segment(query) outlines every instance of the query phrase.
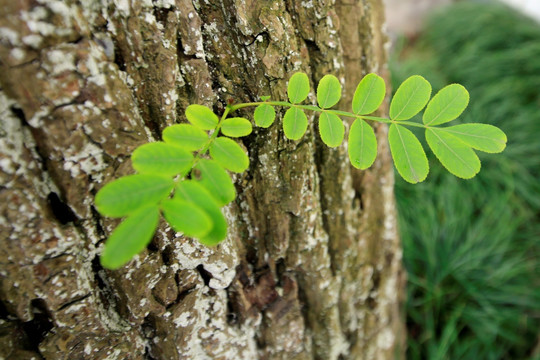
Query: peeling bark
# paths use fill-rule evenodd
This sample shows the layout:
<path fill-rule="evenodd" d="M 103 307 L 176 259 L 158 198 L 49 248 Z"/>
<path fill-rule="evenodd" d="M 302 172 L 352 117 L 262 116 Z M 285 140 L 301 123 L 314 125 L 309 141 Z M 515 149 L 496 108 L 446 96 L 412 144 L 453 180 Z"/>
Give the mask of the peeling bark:
<path fill-rule="evenodd" d="M 391 359 L 402 353 L 404 335 L 400 307 L 404 284 L 393 194 L 393 177 L 384 124 L 375 128 L 379 142 L 379 155 L 372 169 L 360 173 L 349 166 L 345 146 L 329 150 L 317 137 L 316 119 L 311 115 L 308 133 L 300 142 L 286 141 L 278 124 L 242 139 L 252 161 L 249 170 L 235 178 L 239 198 L 224 210 L 230 226 L 226 241 L 212 249 L 176 234 L 163 223 L 148 249 L 117 272 L 101 269 L 98 258 L 105 240 L 119 220 L 102 218 L 93 207 L 94 194 L 107 182 L 131 172 L 129 156 L 138 145 L 158 139 L 164 127 L 185 120 L 184 111 L 191 102 L 207 105 L 219 113 L 230 98 L 236 102 L 257 100 L 262 94 L 285 100 L 287 80 L 294 71 L 306 71 L 314 85 L 327 72 L 338 76 L 344 87 L 341 108 L 347 108 L 357 83 L 368 71 L 386 75 L 382 7 L 380 0 L 338 1 L 281 1 L 225 0 L 218 2 L 178 0 L 117 1 L 1 0 L 0 31 L 0 223 L 0 358 L 91 359 Z M 252 109 L 243 113 L 250 119 Z"/>

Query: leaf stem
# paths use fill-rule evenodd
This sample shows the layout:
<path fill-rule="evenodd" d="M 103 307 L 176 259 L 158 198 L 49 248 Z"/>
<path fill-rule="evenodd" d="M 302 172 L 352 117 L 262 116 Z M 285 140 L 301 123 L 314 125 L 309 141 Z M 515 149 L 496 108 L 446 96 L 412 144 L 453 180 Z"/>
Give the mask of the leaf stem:
<path fill-rule="evenodd" d="M 266 101 L 264 102 L 259 102 L 241 103 L 230 106 L 228 109 L 231 112 L 244 108 L 249 107 L 253 107 L 265 104 L 273 106 L 294 107 L 305 110 L 313 111 L 318 112 L 326 112 L 346 117 L 357 118 L 365 120 L 380 122 L 389 124 L 394 123 L 416 127 L 427 128 L 427 126 L 423 124 L 409 121 L 397 121 L 386 118 L 373 116 L 360 115 L 344 111 L 339 110 L 327 109 L 322 109 L 317 106 L 313 105 L 308 105 L 292 104 L 288 102 L 278 101 Z"/>

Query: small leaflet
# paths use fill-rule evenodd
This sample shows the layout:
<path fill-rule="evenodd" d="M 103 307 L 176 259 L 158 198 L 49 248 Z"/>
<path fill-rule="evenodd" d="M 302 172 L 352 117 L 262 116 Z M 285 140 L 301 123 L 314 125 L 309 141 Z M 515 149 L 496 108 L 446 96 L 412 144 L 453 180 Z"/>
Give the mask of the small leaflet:
<path fill-rule="evenodd" d="M 283 121 L 283 127 L 284 133 L 287 138 L 291 140 L 298 140 L 305 134 L 308 125 L 308 121 L 306 116 L 303 110 L 295 107 L 292 107 L 287 110 L 284 116 Z"/>
<path fill-rule="evenodd" d="M 244 118 L 238 117 L 234 117 L 232 118 L 228 118 L 223 121 L 221 127 L 221 132 L 225 135 L 231 137 L 240 137 L 249 135 L 252 131 L 252 126 L 250 121 Z"/>
<path fill-rule="evenodd" d="M 105 185 L 97 194 L 95 198 L 95 203 L 98 210 L 101 214 L 111 217 L 122 217 L 130 214 L 142 207 L 156 204 L 164 198 L 168 196 L 174 187 L 174 181 L 169 177 L 159 175 L 143 174 L 136 174 L 122 177 Z"/>
<path fill-rule="evenodd" d="M 190 123 L 199 128 L 203 130 L 211 130 L 215 129 L 219 121 L 219 120 L 216 114 L 214 114 L 212 110 L 205 106 L 194 104 L 188 106 L 185 113 L 187 118 Z"/>
<path fill-rule="evenodd" d="M 200 172 L 199 182 L 211 193 L 221 206 L 225 206 L 235 199 L 236 195 L 236 190 L 229 175 L 225 169 L 214 160 L 201 159 L 196 166 L 195 169 Z"/>
<path fill-rule="evenodd" d="M 441 163 L 449 172 L 458 177 L 465 179 L 469 179 L 473 177 L 480 171 L 481 165 L 479 158 L 471 148 L 463 142 L 449 133 L 437 128 L 428 128 L 426 131 L 426 140 L 429 146 Z"/>
<path fill-rule="evenodd" d="M 393 124 L 390 126 L 388 136 L 391 152 L 396 168 L 401 176 L 407 181 L 414 184 L 425 180 L 429 171 L 429 164 L 424 151 L 419 141 L 411 131 L 401 125 Z"/>
<path fill-rule="evenodd" d="M 189 151 L 195 151 L 201 149 L 208 140 L 208 134 L 204 131 L 190 124 L 175 124 L 165 128 L 162 134 L 162 138 L 166 143 L 182 147 Z"/>
<path fill-rule="evenodd" d="M 191 152 L 181 147 L 162 142 L 155 142 L 139 146 L 134 152 L 131 158 L 133 167 L 137 172 L 147 174 L 156 174 L 168 176 L 172 176 L 178 174 L 184 175 L 191 169 L 193 157 Z"/>
<path fill-rule="evenodd" d="M 370 167 L 375 161 L 377 154 L 377 140 L 373 128 L 362 119 L 356 119 L 349 130 L 348 147 L 348 153 L 351 164 L 356 168 L 364 170 Z"/>
<path fill-rule="evenodd" d="M 414 75 L 405 80 L 399 87 L 391 101 L 389 115 L 392 120 L 408 120 L 420 112 L 426 105 L 429 100 L 431 93 L 431 86 L 429 82 L 421 76 L 417 75 Z"/>
<path fill-rule="evenodd" d="M 142 251 L 150 242 L 157 228 L 159 220 L 159 208 L 155 205 L 142 208 L 128 216 L 113 232 L 107 240 L 102 255 L 101 253 L 100 261 L 104 268 L 113 270 L 119 268 L 128 262 L 136 255 Z"/>
<path fill-rule="evenodd" d="M 301 72 L 296 72 L 298 73 L 293 74 L 289 81 L 287 92 L 289 100 L 292 104 L 297 104 L 303 102 L 307 97 L 309 93 L 310 89 L 309 79 L 306 74 Z"/>
<path fill-rule="evenodd" d="M 505 149 L 507 141 L 507 136 L 503 131 L 493 125 L 477 123 L 469 123 L 448 127 L 440 128 L 440 131 L 448 132 L 472 148 L 477 150 L 489 153 L 500 153 Z"/>
<path fill-rule="evenodd" d="M 322 112 L 319 117 L 319 130 L 322 141 L 329 147 L 335 147 L 340 146 L 344 138 L 345 129 L 342 120 L 336 115 L 332 113 Z"/>
<path fill-rule="evenodd" d="M 195 204 L 205 211 L 207 215 L 212 219 L 213 226 L 209 233 L 197 239 L 203 244 L 209 246 L 214 246 L 226 238 L 227 232 L 227 223 L 218 204 L 208 190 L 203 185 L 196 181 L 192 180 L 186 180 L 179 183 L 176 189 L 174 199 L 181 199 Z"/>
<path fill-rule="evenodd" d="M 354 94 L 352 105 L 353 113 L 361 115 L 367 115 L 377 110 L 384 99 L 386 93 L 386 89 L 384 80 L 376 74 L 370 73 L 364 77 L 358 85 Z"/>
<path fill-rule="evenodd" d="M 166 220 L 176 232 L 181 232 L 186 236 L 199 238 L 207 235 L 213 226 L 211 217 L 200 207 L 194 203 L 177 198 L 175 199 L 167 199 L 161 203 L 161 209 Z"/>
<path fill-rule="evenodd" d="M 330 108 L 338 103 L 341 97 L 341 85 L 338 79 L 333 75 L 325 75 L 320 81 L 317 88 L 317 99 L 319 106 L 323 109 Z"/>
<path fill-rule="evenodd" d="M 469 93 L 461 84 L 451 84 L 440 90 L 431 100 L 428 104 L 423 116 L 423 123 L 426 125 L 433 126 L 443 124 L 451 121 L 459 117 L 466 108 L 469 101 Z"/>
<path fill-rule="evenodd" d="M 255 109 L 254 114 L 254 120 L 257 126 L 261 127 L 266 128 L 270 127 L 273 123 L 275 119 L 276 115 L 275 111 L 273 107 L 267 104 L 261 104 Z"/>
<path fill-rule="evenodd" d="M 244 172 L 249 166 L 249 158 L 241 147 L 234 141 L 225 137 L 219 137 L 214 140 L 209 150 L 212 158 L 225 168 L 233 172 L 240 173 Z"/>

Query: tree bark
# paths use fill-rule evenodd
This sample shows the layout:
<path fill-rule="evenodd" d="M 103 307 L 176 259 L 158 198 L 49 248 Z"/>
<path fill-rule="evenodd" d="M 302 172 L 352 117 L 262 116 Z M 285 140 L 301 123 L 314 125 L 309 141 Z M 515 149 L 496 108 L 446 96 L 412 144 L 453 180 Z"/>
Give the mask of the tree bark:
<path fill-rule="evenodd" d="M 0 234 L 0 358 L 26 359 L 391 359 L 402 354 L 404 335 L 400 306 L 404 284 L 393 194 L 393 175 L 384 125 L 374 127 L 379 140 L 377 161 L 369 171 L 356 171 L 348 163 L 346 145 L 330 150 L 320 142 L 313 114 L 306 137 L 297 142 L 284 139 L 280 117 L 270 129 L 259 129 L 242 141 L 252 161 L 248 172 L 234 177 L 239 197 L 224 210 L 229 224 L 228 239 L 213 249 L 176 234 L 163 223 L 149 247 L 121 270 L 109 271 L 100 267 L 99 253 L 118 220 L 100 217 L 93 206 L 95 193 L 107 182 L 132 172 L 129 155 L 140 144 L 160 139 L 160 132 L 168 125 L 185 121 L 184 110 L 190 104 L 205 104 L 220 113 L 229 99 L 238 102 L 256 101 L 262 94 L 284 101 L 288 79 L 296 70 L 308 73 L 313 87 L 325 73 L 337 75 L 344 87 L 340 108 L 349 109 L 354 88 L 368 71 L 386 75 L 382 4 L 380 0 L 337 1 L 173 0 L 67 1 L 59 0 L 0 0 L 0 116 L 2 123 L 0 138 Z M 251 119 L 253 108 L 241 114 Z"/>

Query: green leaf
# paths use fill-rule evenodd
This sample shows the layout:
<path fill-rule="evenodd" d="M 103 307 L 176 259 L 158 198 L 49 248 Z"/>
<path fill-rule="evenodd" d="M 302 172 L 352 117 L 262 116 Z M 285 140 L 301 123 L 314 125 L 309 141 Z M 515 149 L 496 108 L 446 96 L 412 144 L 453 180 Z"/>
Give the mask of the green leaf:
<path fill-rule="evenodd" d="M 337 115 L 330 113 L 324 112 L 320 114 L 319 121 L 319 130 L 322 141 L 329 147 L 336 147 L 342 144 L 344 136 L 345 129 L 342 121 Z"/>
<path fill-rule="evenodd" d="M 449 133 L 436 128 L 428 128 L 426 131 L 426 140 L 429 146 L 442 164 L 447 170 L 456 176 L 461 178 L 468 179 L 473 177 L 480 171 L 481 163 L 474 151 L 467 145 Z"/>
<path fill-rule="evenodd" d="M 283 128 L 285 135 L 288 139 L 295 140 L 299 140 L 305 133 L 307 129 L 308 123 L 307 117 L 304 112 L 300 109 L 295 107 L 290 107 L 286 112 L 283 119 Z"/>
<path fill-rule="evenodd" d="M 228 204 L 236 198 L 236 191 L 230 177 L 224 168 L 214 161 L 206 159 L 201 159 L 195 168 L 200 172 L 200 181 L 204 186 L 214 197 L 219 204 L 223 206 Z"/>
<path fill-rule="evenodd" d="M 176 190 L 174 199 L 181 199 L 195 204 L 204 210 L 211 219 L 213 224 L 213 226 L 209 233 L 198 240 L 203 244 L 210 246 L 215 245 L 225 239 L 227 232 L 227 223 L 222 213 L 218 204 L 206 188 L 198 182 L 191 180 L 187 180 L 179 183 Z"/>
<path fill-rule="evenodd" d="M 133 168 L 140 173 L 154 174 L 159 175 L 172 176 L 178 174 L 185 175 L 191 168 L 193 157 L 190 151 L 183 148 L 163 142 L 155 142 L 142 145 L 136 149 L 131 157 Z"/>
<path fill-rule="evenodd" d="M 100 260 L 104 268 L 111 269 L 118 269 L 129 261 L 149 244 L 157 228 L 159 220 L 159 208 L 155 205 L 146 207 L 140 209 L 129 216 L 116 228 L 107 240 L 102 254 Z"/>
<path fill-rule="evenodd" d="M 431 100 L 428 104 L 423 116 L 423 124 L 432 126 L 439 125 L 454 120 L 464 111 L 468 104 L 469 100 L 469 93 L 461 84 L 451 84 L 440 90 Z"/>
<path fill-rule="evenodd" d="M 209 233 L 213 226 L 212 218 L 200 207 L 194 203 L 183 200 L 179 198 L 175 198 L 173 199 L 167 199 L 161 203 L 161 208 L 164 216 L 167 221 L 176 232 L 182 232 L 185 236 L 198 238 L 203 237 Z"/>
<path fill-rule="evenodd" d="M 208 137 L 207 133 L 200 129 L 190 124 L 174 124 L 176 125 L 169 126 L 164 129 L 162 136 L 164 141 L 170 144 L 180 146 L 190 151 L 195 151 L 200 149 L 208 141 Z"/>
<path fill-rule="evenodd" d="M 252 131 L 252 126 L 250 121 L 244 118 L 238 117 L 234 117 L 223 120 L 221 128 L 221 132 L 225 135 L 231 137 L 240 137 L 249 135 Z"/>
<path fill-rule="evenodd" d="M 293 74 L 289 81 L 287 91 L 289 100 L 292 104 L 296 104 L 300 103 L 306 99 L 308 95 L 310 90 L 310 86 L 308 76 L 304 73 L 298 72 Z"/>
<path fill-rule="evenodd" d="M 341 86 L 339 80 L 333 75 L 325 75 L 320 81 L 317 88 L 317 100 L 320 107 L 324 109 L 329 108 L 337 104 L 341 97 Z"/>
<path fill-rule="evenodd" d="M 140 174 L 122 177 L 104 186 L 97 194 L 95 198 L 95 203 L 98 210 L 102 215 L 113 217 L 122 217 L 132 213 L 143 206 L 156 204 L 164 198 L 168 196 L 174 187 L 174 182 L 171 178 L 158 175 Z"/>
<path fill-rule="evenodd" d="M 492 125 L 476 123 L 471 123 L 467 124 L 463 124 L 439 129 L 442 131 L 448 132 L 469 146 L 477 150 L 489 153 L 497 153 L 501 152 L 505 149 L 507 140 L 506 134 L 498 128 Z"/>
<path fill-rule="evenodd" d="M 370 73 L 363 78 L 357 87 L 353 97 L 352 106 L 353 111 L 355 114 L 364 115 L 369 114 L 378 109 L 384 99 L 386 92 L 385 83 L 383 79 L 376 74 Z"/>
<path fill-rule="evenodd" d="M 362 119 L 356 119 L 353 123 L 349 131 L 348 144 L 348 153 L 351 164 L 356 168 L 363 170 L 369 168 L 375 160 L 377 155 L 377 140 L 373 128 Z"/>
<path fill-rule="evenodd" d="M 254 118 L 256 125 L 260 127 L 267 128 L 272 125 L 275 119 L 276 114 L 274 108 L 267 104 L 260 104 L 255 110 L 254 114 Z"/>
<path fill-rule="evenodd" d="M 272 97 L 268 95 L 264 95 L 266 96 L 260 96 L 261 101 L 263 101 L 263 102 L 268 100 Z"/>
<path fill-rule="evenodd" d="M 218 164 L 231 171 L 241 173 L 245 171 L 249 166 L 249 158 L 241 147 L 234 141 L 225 137 L 219 137 L 214 140 L 209 150 L 212 158 L 217 161 Z"/>
<path fill-rule="evenodd" d="M 205 106 L 194 104 L 188 106 L 185 113 L 187 118 L 190 123 L 199 128 L 205 130 L 211 130 L 215 129 L 217 125 L 219 120 L 216 114 L 214 114 L 212 110 Z"/>
<path fill-rule="evenodd" d="M 431 86 L 429 82 L 421 76 L 417 75 L 414 75 L 405 80 L 399 87 L 392 100 L 390 106 L 390 118 L 394 120 L 406 120 L 411 118 L 423 109 L 429 100 L 431 93 Z"/>
<path fill-rule="evenodd" d="M 429 165 L 424 151 L 419 141 L 411 131 L 400 125 L 392 124 L 390 127 L 388 137 L 392 156 L 396 167 L 401 176 L 407 181 L 414 184 L 425 180 L 429 171 Z"/>

